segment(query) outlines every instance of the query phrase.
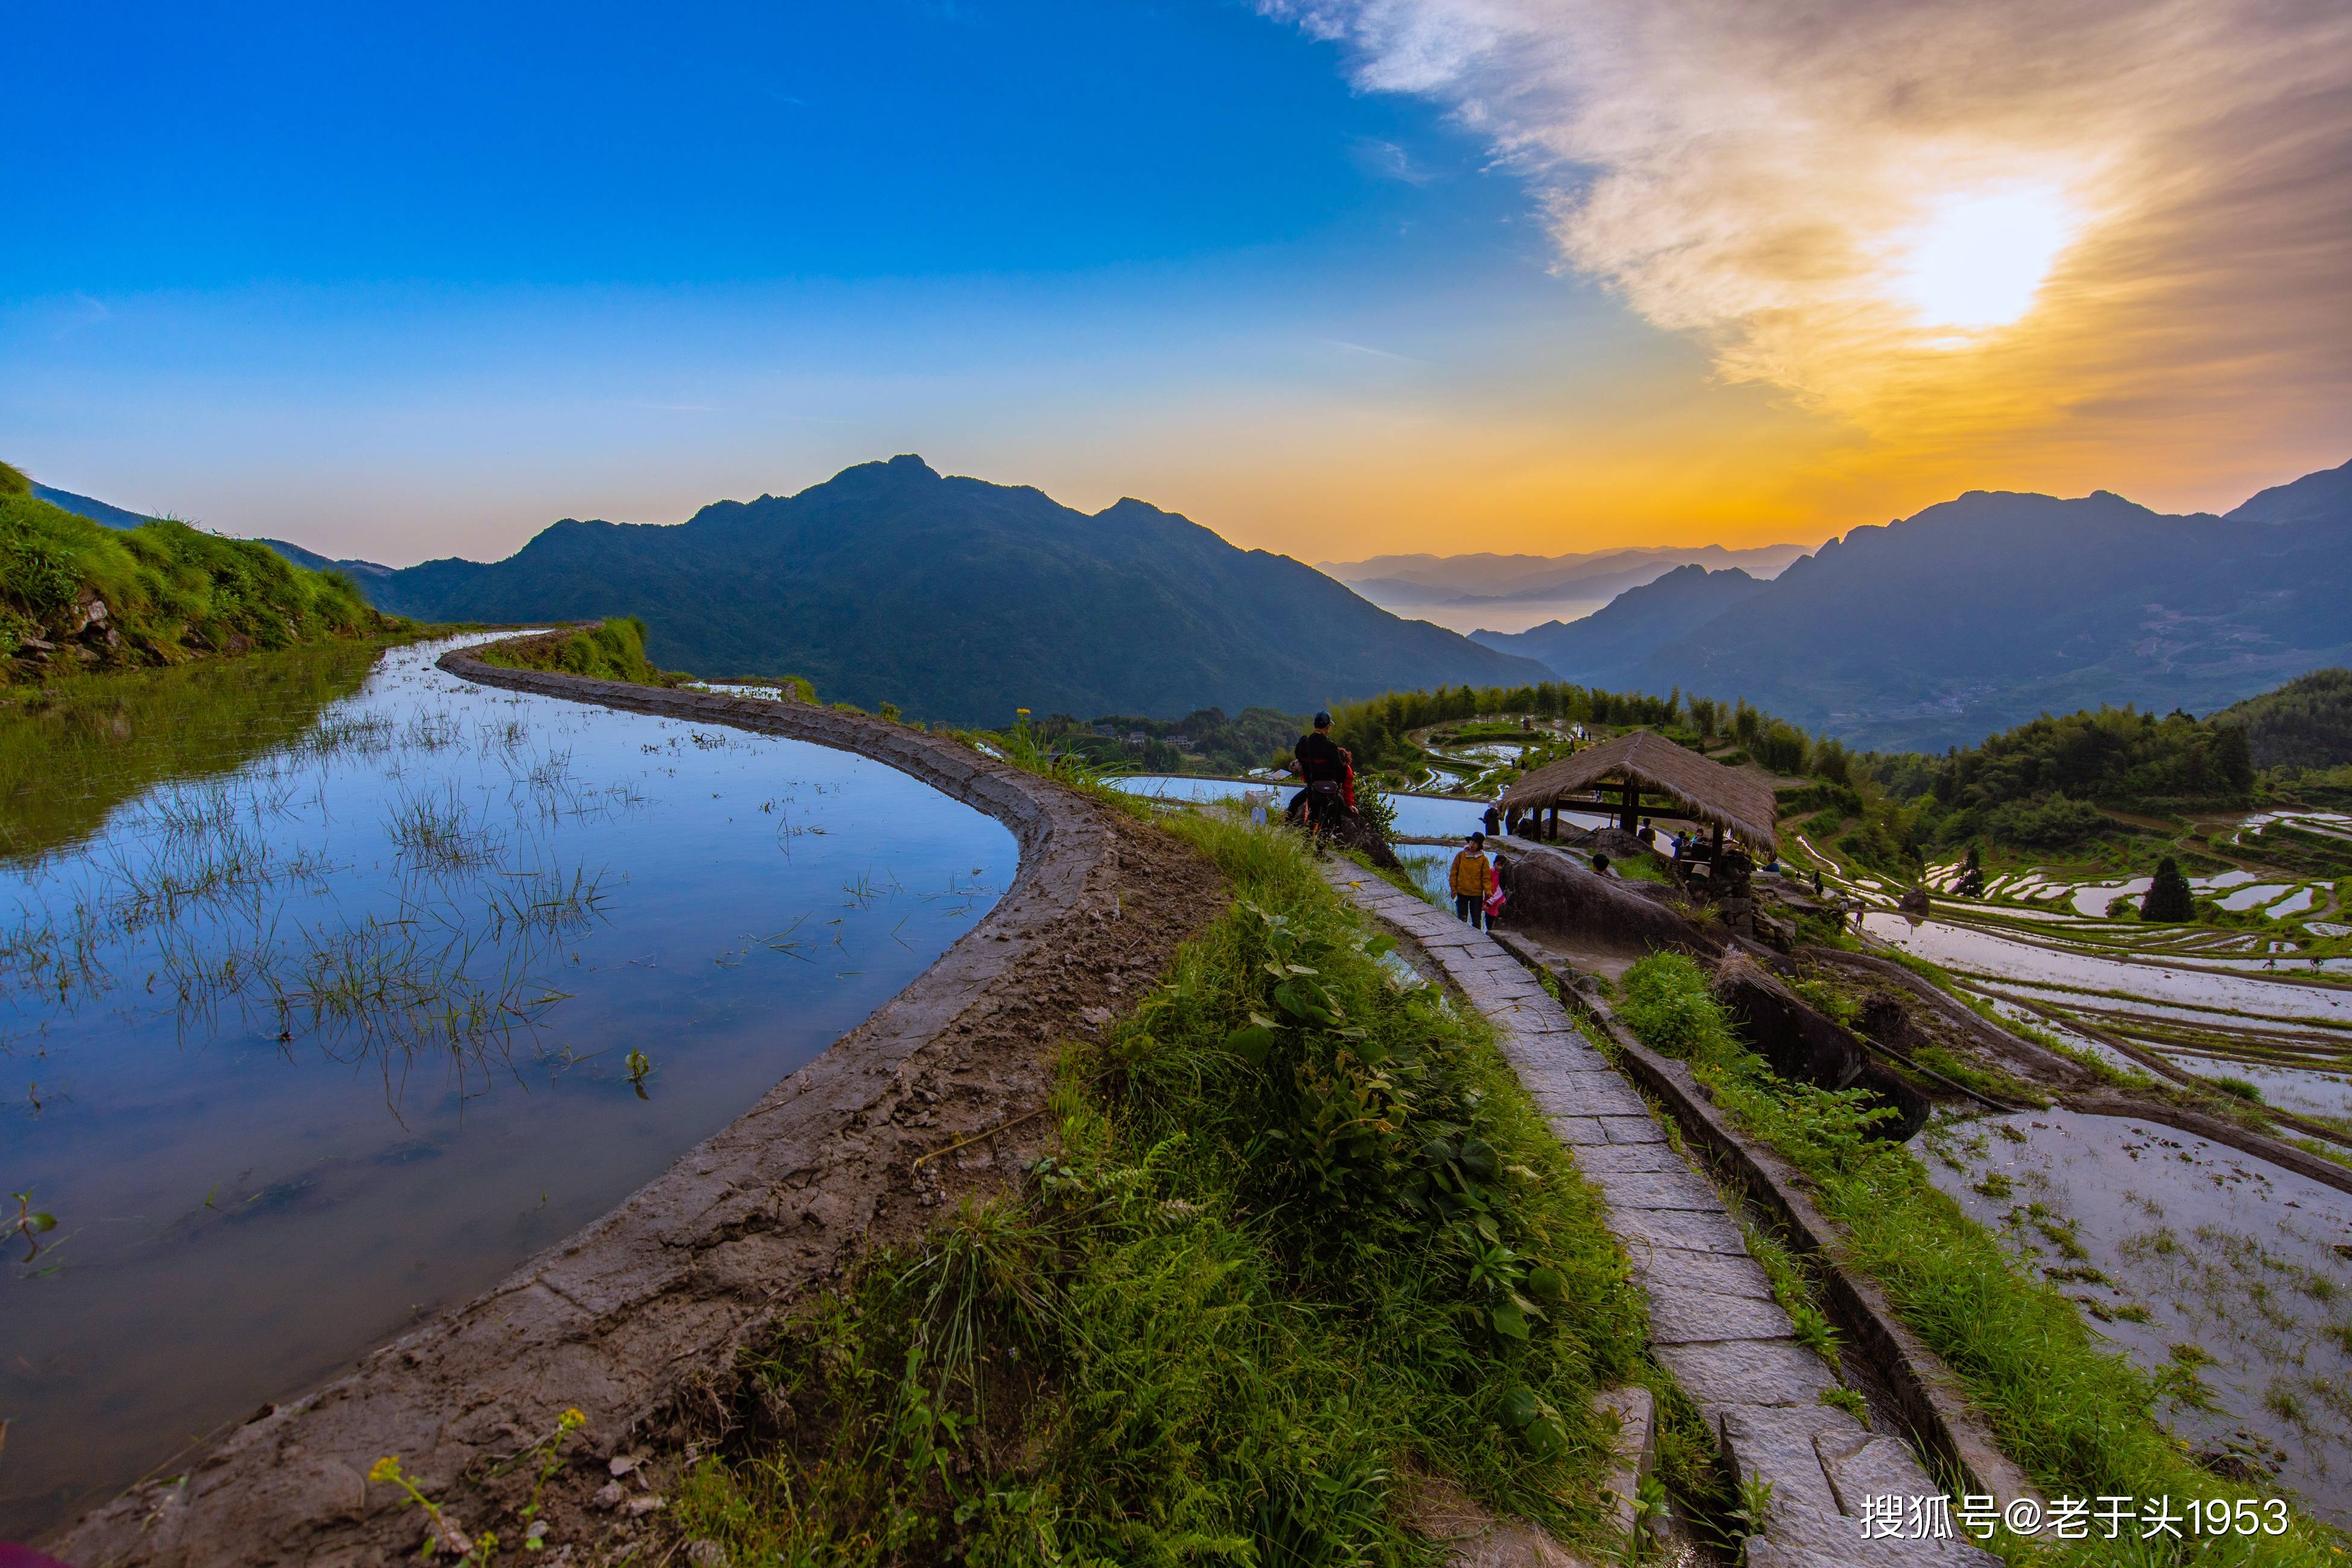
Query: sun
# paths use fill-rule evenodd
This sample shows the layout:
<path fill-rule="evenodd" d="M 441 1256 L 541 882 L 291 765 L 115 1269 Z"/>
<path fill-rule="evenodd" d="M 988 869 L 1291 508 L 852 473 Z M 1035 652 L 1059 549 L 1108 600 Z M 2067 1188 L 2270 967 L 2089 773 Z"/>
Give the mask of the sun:
<path fill-rule="evenodd" d="M 2074 237 L 2077 219 L 2063 194 L 2050 187 L 2032 186 L 1946 198 L 1907 241 L 1891 282 L 1895 297 L 1913 308 L 1923 326 L 1979 331 L 2008 325 L 2027 313 L 2053 265 Z"/>

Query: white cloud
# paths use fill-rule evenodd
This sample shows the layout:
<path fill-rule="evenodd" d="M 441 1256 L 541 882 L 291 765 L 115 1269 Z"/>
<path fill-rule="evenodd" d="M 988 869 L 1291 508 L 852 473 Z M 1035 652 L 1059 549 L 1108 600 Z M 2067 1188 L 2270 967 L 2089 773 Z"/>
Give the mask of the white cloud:
<path fill-rule="evenodd" d="M 2332 398 L 2339 417 L 2352 377 L 2352 6 L 2327 0 L 1260 0 L 1264 12 L 1343 45 L 1357 86 L 1440 100 L 1532 183 L 1565 264 L 1603 282 L 1654 324 L 1702 337 L 1727 377 L 1768 381 L 1870 426 L 1920 419 L 1968 429 L 2049 418 L 2053 404 L 2088 410 L 2172 393 L 2182 410 L 2284 380 Z M 1920 236 L 1949 210 L 2024 210 L 2025 192 L 2072 226 L 2022 320 L 1956 331 L 1917 296 Z"/>

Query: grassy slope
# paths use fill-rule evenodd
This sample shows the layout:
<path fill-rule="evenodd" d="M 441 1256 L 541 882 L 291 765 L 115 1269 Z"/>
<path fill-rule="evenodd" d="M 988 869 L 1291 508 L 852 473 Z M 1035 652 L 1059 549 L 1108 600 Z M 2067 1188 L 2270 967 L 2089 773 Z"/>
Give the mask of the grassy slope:
<path fill-rule="evenodd" d="M 679 677 L 655 668 L 646 656 L 646 628 L 643 621 L 633 616 L 607 619 L 597 625 L 539 637 L 499 643 L 482 652 L 483 661 L 510 668 L 557 671 L 596 679 L 667 686 L 677 685 Z"/>
<path fill-rule="evenodd" d="M 153 522 L 131 531 L 111 530 L 35 498 L 20 472 L 0 464 L 0 683 L 56 671 L 178 663 L 205 653 L 277 648 L 381 629 L 384 623 L 347 579 L 299 570 L 260 543 L 218 538 L 176 522 Z M 28 639 L 60 644 L 60 652 L 47 662 L 25 658 Z M 104 605 L 104 623 L 86 625 L 93 597 Z"/>
<path fill-rule="evenodd" d="M 1175 821 L 1229 876 L 1237 904 L 1183 951 L 1160 988 L 1099 1042 L 1069 1046 L 1056 1098 L 1063 1149 L 1012 1194 L 944 1222 L 917 1248 L 876 1259 L 759 1356 L 754 1371 L 782 1422 L 701 1466 L 675 1504 L 681 1531 L 726 1542 L 739 1561 L 1119 1561 L 1403 1562 L 1425 1555 L 1396 1505 L 1397 1465 L 1408 1456 L 1572 1537 L 1594 1538 L 1602 1444 L 1587 1407 L 1595 1388 L 1645 1377 L 1641 1312 L 1596 1204 L 1495 1052 L 1481 1021 L 1460 1015 L 1433 988 L 1400 992 L 1386 980 L 1361 920 L 1337 900 L 1293 838 L 1209 815 Z"/>
<path fill-rule="evenodd" d="M 2249 1495 L 2260 1489 L 2214 1477 L 2192 1465 L 2154 1414 L 2166 1388 L 2101 1342 L 2062 1293 L 2021 1272 L 1992 1236 L 1931 1185 L 1924 1167 L 1904 1146 L 1870 1140 L 1858 1098 L 1776 1080 L 1735 1038 L 1697 964 L 1680 955 L 1654 955 L 1626 973 L 1621 1015 L 1653 1048 L 1687 1058 L 1717 1100 L 1744 1128 L 1785 1155 L 1803 1173 L 1824 1213 L 1846 1231 L 1840 1261 L 1879 1282 L 1904 1320 L 1955 1370 L 2010 1453 L 2053 1496 L 2224 1497 Z M 2324 1531 L 2301 1521 L 2287 1537 L 2212 1542 L 2195 1562 L 2305 1564 L 2336 1560 Z M 2189 1552 L 2133 1552 L 2134 1543 L 2092 1541 L 2079 1548 L 2084 1563 L 2189 1561 Z M 2071 1562 L 2070 1548 L 2050 1553 Z"/>

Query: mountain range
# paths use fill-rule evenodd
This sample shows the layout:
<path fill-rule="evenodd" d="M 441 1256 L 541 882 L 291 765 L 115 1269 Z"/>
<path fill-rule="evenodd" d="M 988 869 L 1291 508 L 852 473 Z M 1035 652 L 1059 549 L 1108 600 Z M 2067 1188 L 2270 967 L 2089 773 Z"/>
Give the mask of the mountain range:
<path fill-rule="evenodd" d="M 1291 558 L 1236 548 L 1190 521 L 1131 499 L 1088 516 L 1030 489 L 944 478 L 908 457 L 856 467 L 793 497 L 717 502 L 677 527 L 562 521 L 501 563 L 441 560 L 397 570 L 268 542 L 298 563 L 345 570 L 380 608 L 431 620 L 508 621 L 642 615 L 658 663 L 707 676 L 805 674 L 829 697 L 960 721 L 1003 722 L 1013 709 L 1172 717 L 1203 706 L 1307 708 L 1385 689 L 1561 679 L 1613 689 L 1743 697 L 1814 731 L 1874 749 L 1944 749 L 2033 718 L 2106 703 L 2209 712 L 2317 668 L 2352 663 L 2352 463 L 2266 489 L 2226 514 L 2164 515 L 2105 491 L 2076 499 L 1976 490 L 1884 526 L 1861 527 L 1815 551 L 1614 551 L 1579 556 L 1392 556 L 1328 566 L 1425 597 L 1525 605 L 1518 593 L 1582 592 L 1606 603 L 1580 618 L 1464 637 L 1425 621 L 1402 619 Z M 43 498 L 118 527 L 146 519 L 86 498 L 42 489 Z"/>
<path fill-rule="evenodd" d="M 2352 463 L 2266 490 L 2226 514 L 2163 515 L 2105 491 L 2075 499 L 1977 490 L 1885 526 L 1857 528 L 1763 584 L 1685 569 L 1628 592 L 1584 621 L 1477 636 L 1486 646 L 1539 658 L 1563 679 L 1616 688 L 1745 698 L 1813 731 L 1875 749 L 1944 749 L 2033 718 L 2106 703 L 2208 712 L 2313 669 L 2352 660 Z"/>
<path fill-rule="evenodd" d="M 87 497 L 58 489 L 35 482 L 30 485 L 30 491 L 36 498 L 108 527 L 124 530 L 135 529 L 157 519 Z"/>
<path fill-rule="evenodd" d="M 1481 553 L 1448 556 L 1423 554 L 1377 556 L 1356 562 L 1325 562 L 1318 567 L 1384 608 L 1417 615 L 1465 631 L 1476 627 L 1521 630 L 1547 619 L 1571 621 L 1601 607 L 1622 591 L 1643 585 L 1684 565 L 1742 569 L 1759 578 L 1771 578 L 1809 552 L 1805 545 L 1781 544 L 1737 551 L 1720 545 L 1639 547 L 1553 556 Z"/>
<path fill-rule="evenodd" d="M 1674 643 L 1765 589 L 1767 583 L 1736 566 L 1711 572 L 1704 565 L 1694 563 L 1673 568 L 1655 579 L 1625 590 L 1595 613 L 1570 621 L 1552 620 L 1517 636 L 1481 629 L 1471 634 L 1474 641 L 1535 658 L 1555 671 L 1574 670 L 1576 683 L 1612 689 L 1638 688 L 1643 666 L 1654 650 Z"/>
<path fill-rule="evenodd" d="M 941 476 L 915 456 L 856 466 L 793 496 L 714 503 L 676 527 L 560 521 L 501 563 L 443 559 L 361 580 L 377 607 L 426 620 L 508 622 L 635 614 L 646 622 L 654 660 L 705 677 L 804 675 L 827 700 L 897 704 L 911 715 L 962 722 L 1008 723 L 1024 706 L 1037 713 L 1179 715 L 1206 706 L 1307 710 L 1335 700 L 1437 684 L 1517 684 L 1549 678 L 1540 663 L 1487 648 L 1436 626 L 1398 618 L 1288 556 L 1239 549 L 1191 521 L 1130 498 L 1092 515 L 1060 505 L 1038 489 Z"/>

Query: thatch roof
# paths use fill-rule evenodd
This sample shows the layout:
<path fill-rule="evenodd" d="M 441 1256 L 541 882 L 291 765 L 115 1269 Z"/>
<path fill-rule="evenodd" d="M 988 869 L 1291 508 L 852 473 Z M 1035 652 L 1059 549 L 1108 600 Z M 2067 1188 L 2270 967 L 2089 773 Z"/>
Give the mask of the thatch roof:
<path fill-rule="evenodd" d="M 1538 809 L 1591 793 L 1602 781 L 1634 781 L 1643 790 L 1672 798 L 1693 818 L 1734 832 L 1750 845 L 1777 854 L 1777 813 L 1774 791 L 1762 781 L 1709 760 L 1654 732 L 1638 731 L 1582 750 L 1527 774 L 1506 792 L 1501 805 L 1507 811 Z"/>

